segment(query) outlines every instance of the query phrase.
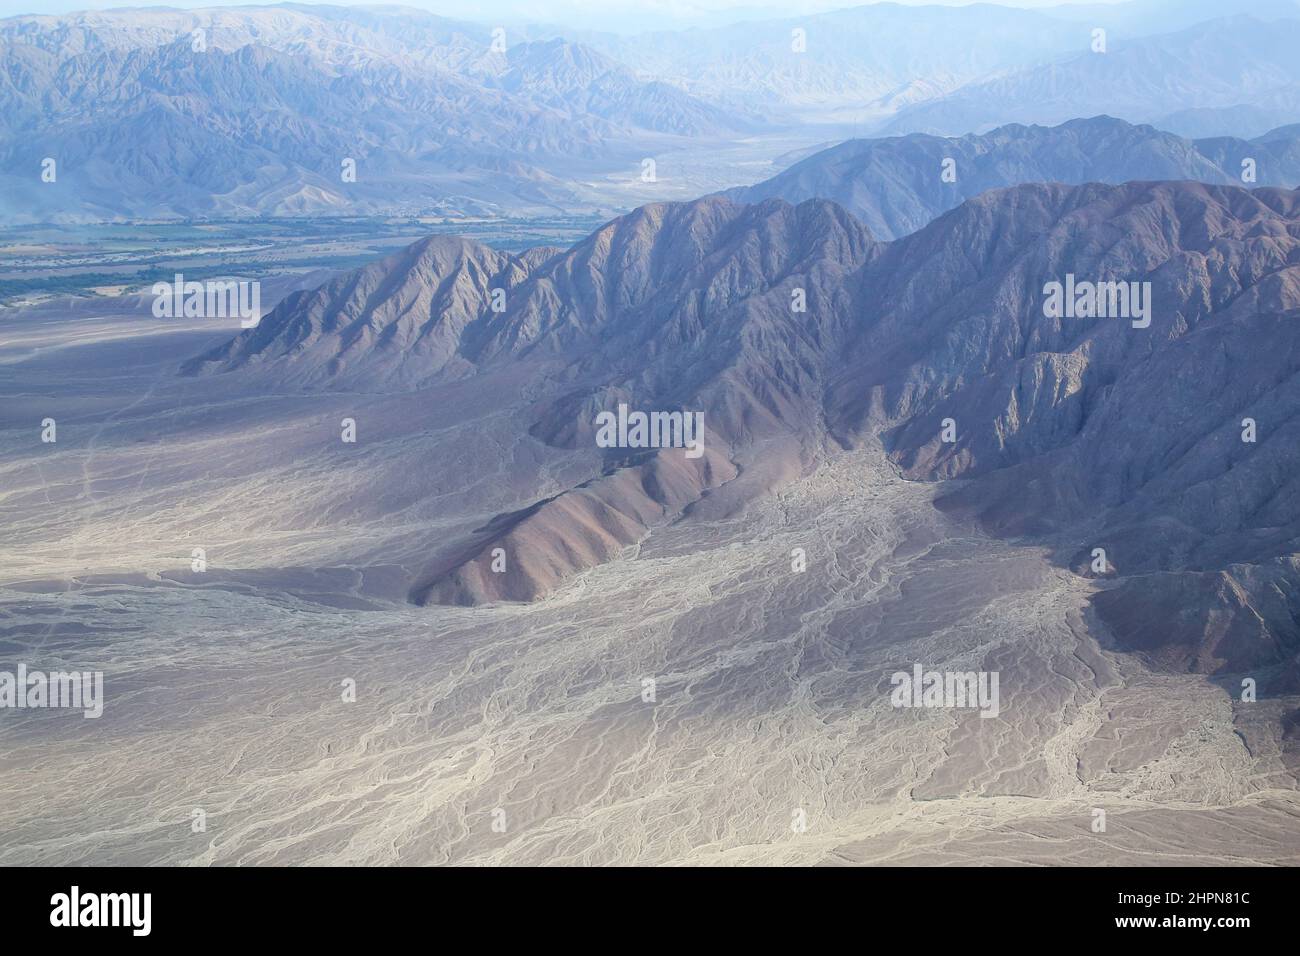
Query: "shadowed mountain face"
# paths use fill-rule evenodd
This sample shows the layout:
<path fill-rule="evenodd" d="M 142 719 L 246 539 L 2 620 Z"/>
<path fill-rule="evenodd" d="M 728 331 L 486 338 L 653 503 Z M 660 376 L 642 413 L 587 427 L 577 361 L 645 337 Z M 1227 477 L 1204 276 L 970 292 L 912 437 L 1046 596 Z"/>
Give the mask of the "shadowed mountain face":
<path fill-rule="evenodd" d="M 1300 193 L 1176 182 L 1026 186 L 984 193 L 904 239 L 882 244 L 841 208 L 829 202 L 736 204 L 721 198 L 646 207 L 608 224 L 576 247 L 510 256 L 462 241 L 432 239 L 314 291 L 293 295 L 252 330 L 186 366 L 187 373 L 265 374 L 297 386 L 376 390 L 421 386 L 506 369 L 530 384 L 533 437 L 591 459 L 589 481 L 521 505 L 475 532 L 458 554 L 431 568 L 415 599 L 459 603 L 533 599 L 669 521 L 735 510 L 816 463 L 828 448 L 880 438 L 903 475 L 922 480 L 964 479 L 940 503 L 998 533 L 1049 545 L 1065 565 L 1098 578 L 1095 608 L 1116 641 L 1161 666 L 1216 674 L 1282 667 L 1298 648 L 1296 553 L 1300 522 L 1295 484 L 1300 446 Z M 707 456 L 595 448 L 594 417 L 621 402 L 636 408 L 698 410 L 704 415 Z M 1046 292 L 1052 283 L 1134 282 L 1131 315 L 1090 318 L 1083 306 L 1053 313 Z M 1165 609 L 1190 601 L 1178 624 L 1152 634 Z M 490 567 L 497 548 L 514 562 L 500 575 Z"/>
<path fill-rule="evenodd" d="M 1295 335 L 1300 286 L 1296 192 L 1174 184 L 1134 184 L 1123 187 L 1019 187 L 974 200 L 891 248 L 878 265 L 898 278 L 882 279 L 883 308 L 849 360 L 857 380 L 844 382 L 833 405 L 855 417 L 888 421 L 883 437 L 905 474 L 922 478 L 975 478 L 940 505 L 977 516 L 991 531 L 1055 541 L 1061 558 L 1080 572 L 1093 573 L 1092 548 L 1105 549 L 1105 576 L 1121 575 L 1120 586 L 1099 596 L 1097 607 L 1121 644 L 1145 650 L 1156 607 L 1169 605 L 1179 593 L 1205 593 L 1186 626 L 1161 632 L 1178 651 L 1163 651 L 1158 658 L 1181 669 L 1239 672 L 1248 664 L 1278 663 L 1296 651 L 1295 601 L 1292 563 L 1300 527 L 1294 484 L 1300 405 L 1300 356 Z M 1043 283 L 1068 275 L 1150 283 L 1151 325 L 1138 329 L 1127 319 L 1046 318 Z M 925 279 L 907 275 L 907 263 L 926 262 Z M 1224 572 L 1218 586 L 1193 575 L 1200 572 Z M 955 442 L 943 442 L 943 420 L 955 424 Z M 1241 628 L 1252 629 L 1249 642 L 1233 636 Z M 1018 227 L 1008 230 L 1005 216 L 1012 210 Z M 877 383 L 863 396 L 857 381 Z"/>
<path fill-rule="evenodd" d="M 644 538 L 651 530 L 681 516 L 684 510 L 702 499 L 707 492 L 737 477 L 736 468 L 723 456 L 713 451 L 693 461 L 680 450 L 661 451 L 636 464 L 619 468 L 516 513 L 503 515 L 476 531 L 474 540 L 461 552 L 455 552 L 428 572 L 427 581 L 416 586 L 411 596 L 416 603 L 474 605 L 497 601 L 530 601 L 546 596 L 568 576 L 608 561 Z"/>
<path fill-rule="evenodd" d="M 846 142 L 814 154 L 764 182 L 726 191 L 725 195 L 739 202 L 755 202 L 774 197 L 797 203 L 812 198 L 829 199 L 847 208 L 879 238 L 891 239 L 914 232 L 939 215 L 988 190 L 1032 182 L 1119 183 L 1140 180 L 1190 180 L 1221 184 L 1241 184 L 1246 159 L 1256 184 L 1293 187 L 1300 183 L 1300 136 L 1294 128 L 1282 128 L 1250 141 L 1226 137 L 1193 141 L 1146 126 L 1137 126 L 1106 116 L 1070 121 L 1055 127 L 1009 125 L 981 135 L 946 138 L 922 134 Z"/>

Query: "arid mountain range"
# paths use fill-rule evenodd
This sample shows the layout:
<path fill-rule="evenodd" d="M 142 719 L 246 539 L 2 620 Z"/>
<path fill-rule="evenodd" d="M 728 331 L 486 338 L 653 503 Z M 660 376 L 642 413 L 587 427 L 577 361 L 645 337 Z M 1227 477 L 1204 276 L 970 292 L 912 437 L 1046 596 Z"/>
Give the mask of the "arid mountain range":
<path fill-rule="evenodd" d="M 710 12 L 691 29 L 660 28 L 716 2 L 663 7 L 604 33 L 619 5 L 535 23 L 452 20 L 409 8 L 310 5 L 110 10 L 0 21 L 0 865 L 1294 865 L 1300 861 L 1300 1 L 1150 0 L 1021 8 L 880 3 L 816 14 Z M 101 707 L 15 697 L 19 672 L 102 678 Z"/>
<path fill-rule="evenodd" d="M 953 482 L 940 506 L 974 516 L 990 531 L 1053 547 L 1063 565 L 1089 575 L 1093 547 L 1105 548 L 1104 583 L 1095 604 L 1118 641 L 1169 668 L 1213 674 L 1273 667 L 1292 690 L 1300 597 L 1295 553 L 1300 532 L 1295 483 L 1299 420 L 1300 201 L 1294 191 L 1179 183 L 1027 185 L 984 193 L 903 239 L 881 243 L 850 213 L 826 200 L 737 204 L 724 198 L 646 207 L 611 223 L 569 250 L 540 249 L 515 257 L 459 240 L 432 239 L 316 290 L 292 295 L 256 328 L 186 366 L 187 374 L 253 374 L 310 389 L 418 387 L 504 369 L 529 377 L 537 399 L 532 434 L 557 446 L 591 450 L 594 415 L 615 405 L 703 411 L 709 454 L 688 462 L 680 450 L 608 454 L 586 481 L 491 521 L 430 567 L 413 598 L 468 603 L 534 599 L 695 507 L 737 509 L 814 466 L 822 450 L 879 438 L 905 477 Z M 1125 317 L 1048 316 L 1044 287 L 1072 275 L 1083 281 L 1149 284 L 1149 326 Z M 495 547 L 515 556 L 508 575 L 486 571 Z M 1154 630 L 1150 621 L 1174 606 L 1185 609 Z M 1257 423 L 1253 442 L 1241 439 L 1246 418 Z M 492 311 L 494 289 L 504 290 L 504 309 Z M 955 422 L 955 440 L 943 440 L 944 420 Z"/>

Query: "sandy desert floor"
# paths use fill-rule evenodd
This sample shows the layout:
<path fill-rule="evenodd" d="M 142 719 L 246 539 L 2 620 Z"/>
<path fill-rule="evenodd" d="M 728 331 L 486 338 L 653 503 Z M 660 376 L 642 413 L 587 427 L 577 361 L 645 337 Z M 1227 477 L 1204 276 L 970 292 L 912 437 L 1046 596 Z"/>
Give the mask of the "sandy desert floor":
<path fill-rule="evenodd" d="M 1086 610 L 1088 582 L 1050 564 L 1042 550 L 988 539 L 934 509 L 935 486 L 901 481 L 876 449 L 843 454 L 739 515 L 677 522 L 533 606 L 414 608 L 403 599 L 413 570 L 436 544 L 535 493 L 564 487 L 581 463 L 518 435 L 526 399 L 505 382 L 480 381 L 413 396 L 248 394 L 237 380 L 177 378 L 178 363 L 232 333 L 211 320 L 164 326 L 128 304 L 76 313 L 53 306 L 0 318 L 0 664 L 104 671 L 107 702 L 98 721 L 65 711 L 0 711 L 0 864 L 1244 864 L 1300 863 L 1300 795 L 1277 755 L 1278 702 L 1243 707 L 1205 678 L 1159 675 L 1106 648 L 1106 634 Z M 999 672 L 1001 714 L 892 708 L 889 675 L 919 662 L 927 668 Z M 359 443 L 338 443 L 340 417 L 357 418 Z M 40 443 L 40 421 L 58 420 L 58 443 Z M 191 572 L 192 548 L 203 547 L 209 569 Z M 807 571 L 791 570 L 795 548 L 806 551 Z M 1105 832 L 1094 832 L 1095 810 L 1106 810 Z"/>

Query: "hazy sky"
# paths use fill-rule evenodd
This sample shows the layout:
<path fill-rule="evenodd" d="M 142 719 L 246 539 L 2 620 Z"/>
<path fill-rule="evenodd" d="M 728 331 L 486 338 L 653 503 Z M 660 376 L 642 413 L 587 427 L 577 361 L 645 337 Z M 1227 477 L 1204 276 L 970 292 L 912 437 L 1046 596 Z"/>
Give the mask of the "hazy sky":
<path fill-rule="evenodd" d="M 445 16 L 482 22 L 539 22 L 606 30 L 622 28 L 638 30 L 720 24 L 736 20 L 792 16 L 863 5 L 863 0 L 708 0 L 411 0 L 396 5 L 422 8 Z M 0 16 L 33 13 L 61 13 L 78 10 L 161 6 L 188 7 L 239 6 L 245 2 L 214 0 L 135 0 L 131 2 L 97 2 L 93 0 L 0 0 Z M 1041 7 L 1061 4 L 1062 0 L 999 0 L 1003 6 Z M 970 0 L 896 0 L 906 4 L 964 5 Z M 1089 2 L 1119 2 L 1123 0 L 1089 0 Z M 334 5 L 356 5 L 340 1 Z"/>

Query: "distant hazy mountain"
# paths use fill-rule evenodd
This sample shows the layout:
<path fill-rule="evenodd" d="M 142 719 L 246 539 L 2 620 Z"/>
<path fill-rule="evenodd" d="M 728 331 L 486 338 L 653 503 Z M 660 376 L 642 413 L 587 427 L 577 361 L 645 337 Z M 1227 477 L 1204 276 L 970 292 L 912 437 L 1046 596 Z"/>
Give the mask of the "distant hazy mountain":
<path fill-rule="evenodd" d="M 307 60 L 259 46 L 197 52 L 182 41 L 154 49 L 99 51 L 61 60 L 35 48 L 9 48 L 6 81 L 0 88 L 0 158 L 6 171 L 25 188 L 9 190 L 7 211 L 11 216 L 172 215 L 333 213 L 395 206 L 410 198 L 432 207 L 438 197 L 436 182 L 420 183 L 417 173 L 444 174 L 468 153 L 482 153 L 482 168 L 513 161 L 515 168 L 476 189 L 473 181 L 446 188 L 491 202 L 504 196 L 542 206 L 569 196 L 567 189 L 538 165 L 558 153 L 598 155 L 610 126 L 597 117 L 574 117 L 536 107 L 452 77 L 418 77 L 375 63 L 342 78 Z M 58 181 L 42 185 L 39 176 L 44 157 L 57 160 Z M 344 182 L 341 164 L 346 157 L 356 161 L 356 183 Z"/>
<path fill-rule="evenodd" d="M 1009 122 L 1052 122 L 1105 112 L 1144 122 L 1205 106 L 1257 106 L 1261 113 L 1221 125 L 1190 130 L 1195 136 L 1259 132 L 1290 120 L 1291 94 L 1272 88 L 1294 83 L 1289 68 L 1290 37 L 1300 22 L 1300 5 L 1294 0 L 1262 0 L 1241 10 L 1260 23 L 1289 20 L 1289 26 L 1261 46 L 1239 26 L 1223 34 L 1224 50 L 1203 50 L 1224 27 L 1209 24 L 1232 12 L 1219 0 L 1136 0 L 1119 4 L 1067 4 L 1030 10 L 986 4 L 939 7 L 876 3 L 821 14 L 744 22 L 706 29 L 652 32 L 629 37 L 588 34 L 572 35 L 646 74 L 671 82 L 712 102 L 741 105 L 790 118 L 831 117 L 871 124 L 902 110 L 903 114 L 885 132 L 929 132 L 955 136 Z M 1093 30 L 1105 30 L 1110 61 L 1092 62 Z M 791 49 L 796 30 L 806 43 L 806 53 Z M 1263 61 L 1252 70 L 1251 51 L 1261 53 Z M 1177 35 L 1190 30 L 1202 39 Z"/>
<path fill-rule="evenodd" d="M 1177 672 L 1282 674 L 1300 644 L 1300 566 L 1300 322 L 1300 192 L 1182 183 L 1027 185 L 984 193 L 902 240 L 879 243 L 847 212 L 824 200 L 736 205 L 723 198 L 645 207 L 607 225 L 574 248 L 508 256 L 471 243 L 436 238 L 314 291 L 292 295 L 257 327 L 186 367 L 189 373 L 261 374 L 281 386 L 358 388 L 410 386 L 506 369 L 537 383 L 536 438 L 591 454 L 594 414 L 623 400 L 634 407 L 702 410 L 710 454 L 691 461 L 674 452 L 612 453 L 586 483 L 497 518 L 430 571 L 415 599 L 463 603 L 531 599 L 715 495 L 739 504 L 816 462 L 829 443 L 852 444 L 878 434 L 904 474 L 917 479 L 969 479 L 943 502 L 995 530 L 1046 544 L 1079 573 L 1088 573 L 1092 547 L 1105 547 L 1108 563 L 1096 607 L 1119 644 Z M 1089 281 L 1151 282 L 1150 324 L 1138 329 L 1127 319 L 1047 316 L 1043 288 L 1070 275 Z M 504 576 L 486 570 L 496 546 L 521 557 Z M 1243 418 L 1255 420 L 1257 442 L 1241 441 Z M 492 311 L 493 289 L 504 289 L 503 311 Z M 954 442 L 942 440 L 944 419 L 955 422 Z M 801 288 L 808 310 L 791 308 Z"/>
<path fill-rule="evenodd" d="M 1052 127 L 1009 125 L 982 135 L 943 138 L 922 134 L 845 142 L 801 160 L 776 176 L 754 186 L 727 190 L 726 195 L 740 202 L 756 202 L 775 197 L 795 203 L 814 198 L 831 199 L 853 212 L 880 238 L 895 238 L 915 231 L 936 217 L 986 190 L 1030 182 L 1124 182 L 1136 180 L 1190 180 L 1240 185 L 1244 159 L 1254 159 L 1255 184 L 1293 187 L 1300 184 L 1300 132 L 1296 127 L 1274 131 L 1249 142 L 1227 137 L 1192 141 L 1146 126 L 1136 126 L 1103 115 Z M 953 159 L 954 181 L 944 181 L 944 162 Z"/>
<path fill-rule="evenodd" d="M 822 14 L 632 37 L 468 23 L 399 7 L 354 8 L 288 5 L 200 10 L 136 9 L 0 19 L 0 215 L 9 220 L 340 214 L 540 215 L 622 208 L 656 195 L 687 196 L 734 183 L 752 163 L 888 122 L 887 131 L 962 134 L 1016 122 L 1055 122 L 1103 112 L 1203 136 L 1262 132 L 1300 119 L 1300 9 L 1287 0 L 1267 0 L 1246 16 L 1202 22 L 1215 11 L 1202 2 L 1174 9 L 1163 0 L 1112 7 L 1065 7 L 1034 11 L 996 6 L 922 7 L 876 4 Z M 633 183 L 645 158 L 679 156 L 692 150 L 663 194 Z M 1108 53 L 1088 52 L 1096 26 L 1108 29 Z M 735 150 L 710 167 L 711 145 L 726 143 Z M 56 183 L 39 179 L 47 158 L 59 165 Z M 356 160 L 355 182 L 341 174 L 344 159 Z"/>
<path fill-rule="evenodd" d="M 418 9 L 395 6 L 360 7 L 286 4 L 181 10 L 170 8 L 128 8 L 47 16 L 18 16 L 0 20 L 0 40 L 25 43 L 60 56 L 113 49 L 125 50 L 165 46 L 200 31 L 207 47 L 229 51 L 253 44 L 335 65 L 359 65 L 381 60 L 390 64 L 461 74 L 496 74 L 502 67 L 503 55 L 493 49 L 492 26 L 445 18 Z M 502 36 L 507 48 L 531 38 L 527 34 Z"/>
<path fill-rule="evenodd" d="M 1104 54 L 1087 50 L 1058 62 L 1017 70 L 970 84 L 933 100 L 905 108 L 881 130 L 887 133 L 925 132 L 949 136 L 981 131 L 1009 122 L 1056 124 L 1073 117 L 1105 113 L 1129 120 L 1196 134 L 1256 135 L 1300 117 L 1300 59 L 1294 55 L 1300 43 L 1300 18 L 1268 20 L 1242 15 L 1206 22 L 1178 32 L 1129 40 L 1111 39 Z"/>
<path fill-rule="evenodd" d="M 638 80 L 630 70 L 592 49 L 558 39 L 524 43 L 507 49 L 503 70 L 493 76 L 497 86 L 512 94 L 526 96 L 529 100 L 574 115 L 592 115 L 641 129 L 685 135 L 715 135 L 722 131 L 744 127 L 746 120 L 730 115 L 695 98 L 677 88 L 661 82 Z"/>
<path fill-rule="evenodd" d="M 1087 3 L 1054 5 L 1045 11 L 1055 18 L 1068 20 L 1090 27 L 1101 27 L 1120 34 L 1124 39 L 1140 36 L 1179 31 L 1203 22 L 1218 19 L 1234 11 L 1222 0 L 1128 0 L 1120 3 Z M 1251 0 L 1246 9 L 1238 11 L 1266 20 L 1289 18 L 1300 19 L 1300 3 L 1295 0 Z"/>
<path fill-rule="evenodd" d="M 842 111 L 849 118 L 889 111 L 913 100 L 929 98 L 995 72 L 1045 62 L 1087 47 L 1088 30 L 1038 12 L 986 4 L 952 7 L 918 7 L 881 3 L 807 16 L 739 23 L 707 29 L 650 33 L 629 37 L 585 35 L 581 39 L 644 74 L 671 82 L 707 100 L 769 112 L 793 109 L 809 113 Z M 796 30 L 805 47 L 796 50 Z"/>
<path fill-rule="evenodd" d="M 389 212 L 552 212 L 580 206 L 569 181 L 576 163 L 632 165 L 646 136 L 708 136 L 746 125 L 670 86 L 641 80 L 603 55 L 561 40 L 522 42 L 493 53 L 491 30 L 413 12 L 375 12 L 312 7 L 194 11 L 133 11 L 0 21 L 0 165 L 7 176 L 3 213 L 13 219 Z M 60 176 L 54 184 L 40 182 L 41 163 L 55 158 Z M 355 181 L 343 177 L 342 164 L 355 159 Z"/>

